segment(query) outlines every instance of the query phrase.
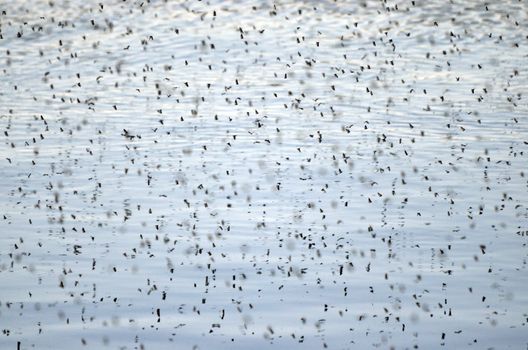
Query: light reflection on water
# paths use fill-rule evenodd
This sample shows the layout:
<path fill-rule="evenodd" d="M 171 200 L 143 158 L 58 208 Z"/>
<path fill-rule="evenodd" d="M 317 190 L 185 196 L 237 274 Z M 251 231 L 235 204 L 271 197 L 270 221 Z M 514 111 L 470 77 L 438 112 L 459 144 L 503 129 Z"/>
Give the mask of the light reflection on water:
<path fill-rule="evenodd" d="M 64 348 L 215 348 L 327 348 L 380 347 L 410 348 L 525 347 L 526 301 L 526 178 L 527 105 L 521 96 L 526 92 L 526 4 L 512 1 L 489 4 L 477 2 L 351 2 L 127 2 L 57 1 L 52 3 L 25 1 L 2 4 L 0 64 L 1 187 L 0 254 L 1 348 L 57 348 L 57 338 Z"/>

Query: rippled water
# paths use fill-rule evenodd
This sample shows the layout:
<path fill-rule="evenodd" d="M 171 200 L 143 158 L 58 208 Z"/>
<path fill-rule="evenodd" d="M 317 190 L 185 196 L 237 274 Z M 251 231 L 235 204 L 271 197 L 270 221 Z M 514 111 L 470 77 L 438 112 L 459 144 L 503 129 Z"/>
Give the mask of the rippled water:
<path fill-rule="evenodd" d="M 528 106 L 525 95 L 528 87 L 528 8 L 525 1 L 338 2 L 322 1 L 237 1 L 219 2 L 107 1 L 16 1 L 0 3 L 0 114 L 1 142 L 0 299 L 0 349 L 112 348 L 129 349 L 316 348 L 527 348 L 527 197 Z"/>

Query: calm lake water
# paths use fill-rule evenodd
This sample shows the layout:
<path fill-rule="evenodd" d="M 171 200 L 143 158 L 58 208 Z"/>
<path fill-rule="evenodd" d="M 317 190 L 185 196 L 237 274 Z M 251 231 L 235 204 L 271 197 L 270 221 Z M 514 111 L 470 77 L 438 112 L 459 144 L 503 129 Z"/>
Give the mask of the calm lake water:
<path fill-rule="evenodd" d="M 369 348 L 524 349 L 528 347 L 527 245 L 528 215 L 528 68 L 528 6 L 526 1 L 208 1 L 5 1 L 0 4 L 0 310 L 0 349 L 364 349 Z"/>

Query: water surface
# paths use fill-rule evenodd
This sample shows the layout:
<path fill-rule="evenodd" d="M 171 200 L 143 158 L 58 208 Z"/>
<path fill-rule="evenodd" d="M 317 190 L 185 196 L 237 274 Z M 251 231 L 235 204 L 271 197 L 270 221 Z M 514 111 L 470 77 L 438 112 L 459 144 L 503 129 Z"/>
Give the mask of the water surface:
<path fill-rule="evenodd" d="M 0 4 L 0 130 L 0 190 L 0 348 L 71 349 L 232 349 L 471 348 L 527 348 L 527 225 L 528 77 L 528 8 L 523 1 L 387 1 L 341 2 L 319 1 L 104 1 L 7 1 Z"/>

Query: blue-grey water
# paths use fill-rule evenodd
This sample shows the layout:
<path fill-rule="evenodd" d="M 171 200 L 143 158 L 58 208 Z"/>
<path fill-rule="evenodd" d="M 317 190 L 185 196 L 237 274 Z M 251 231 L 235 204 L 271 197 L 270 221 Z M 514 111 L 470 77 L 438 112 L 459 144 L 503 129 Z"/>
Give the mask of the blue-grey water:
<path fill-rule="evenodd" d="M 368 348 L 397 349 L 526 349 L 528 345 L 527 248 L 528 212 L 528 68 L 528 6 L 526 1 L 176 1 L 8 0 L 0 2 L 0 349 L 364 349 Z"/>

